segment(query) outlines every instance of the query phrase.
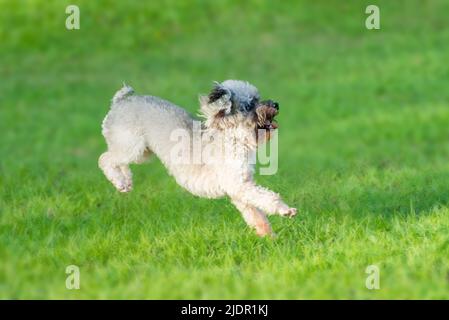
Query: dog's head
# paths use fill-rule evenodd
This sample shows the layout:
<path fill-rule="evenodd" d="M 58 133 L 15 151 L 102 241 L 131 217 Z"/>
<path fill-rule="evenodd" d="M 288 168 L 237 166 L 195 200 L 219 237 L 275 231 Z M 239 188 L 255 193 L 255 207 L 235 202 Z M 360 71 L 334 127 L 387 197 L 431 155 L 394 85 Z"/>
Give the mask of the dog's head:
<path fill-rule="evenodd" d="M 260 101 L 260 96 L 257 88 L 245 81 L 233 80 L 227 80 L 221 83 L 216 82 L 209 95 L 200 97 L 201 112 L 206 119 L 205 123 L 206 127 L 212 128 L 223 129 L 231 128 L 243 124 L 256 130 L 263 129 L 267 131 L 278 128 L 277 123 L 273 120 L 279 111 L 279 107 L 278 103 L 271 100 Z"/>

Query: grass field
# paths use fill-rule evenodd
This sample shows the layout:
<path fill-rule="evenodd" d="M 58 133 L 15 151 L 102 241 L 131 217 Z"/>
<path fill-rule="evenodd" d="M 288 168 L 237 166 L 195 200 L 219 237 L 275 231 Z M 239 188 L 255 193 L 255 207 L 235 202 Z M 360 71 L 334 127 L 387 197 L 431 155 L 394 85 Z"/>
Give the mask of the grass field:
<path fill-rule="evenodd" d="M 0 298 L 84 299 L 89 298 L 155 298 L 370 299 L 449 298 L 449 50 L 449 1 L 374 1 L 381 9 L 381 30 L 365 29 L 365 8 L 372 1 L 208 1 L 148 1 L 0 1 Z M 296 219 L 270 218 L 278 238 L 261 240 L 250 231 L 230 201 L 198 199 L 179 187 L 157 159 L 146 165 L 133 167 L 135 187 L 129 195 L 118 194 L 97 167 L 97 158 L 106 148 L 99 128 L 113 94 L 124 80 L 141 93 L 163 96 L 195 113 L 198 94 L 208 92 L 212 81 L 231 78 L 244 79 L 256 84 L 264 96 L 276 98 L 281 104 L 279 139 L 279 170 L 275 176 L 257 176 L 257 182 L 281 193 L 287 202 L 301 210 Z M 66 5 L 76 3 L 81 9 L 81 30 L 65 30 Z M 66 266 L 78 265 L 81 273 L 81 289 L 66 290 Z M 365 269 L 371 264 L 380 268 L 380 290 L 367 290 Z"/>

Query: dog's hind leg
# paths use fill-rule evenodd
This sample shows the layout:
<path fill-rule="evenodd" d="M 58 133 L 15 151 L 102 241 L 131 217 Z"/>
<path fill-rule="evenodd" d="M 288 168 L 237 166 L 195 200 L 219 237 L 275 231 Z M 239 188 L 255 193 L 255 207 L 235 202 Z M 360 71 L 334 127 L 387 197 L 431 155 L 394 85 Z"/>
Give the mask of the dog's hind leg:
<path fill-rule="evenodd" d="M 122 165 L 119 167 L 123 175 L 125 184 L 125 190 L 124 188 L 123 192 L 128 192 L 132 190 L 132 184 L 133 186 L 132 177 L 132 173 L 129 167 L 129 165 Z"/>
<path fill-rule="evenodd" d="M 129 163 L 142 163 L 146 161 L 149 157 L 151 153 L 149 150 L 146 150 L 141 152 L 132 154 L 128 153 L 116 153 L 109 151 L 102 154 L 99 159 L 99 166 L 103 171 L 105 175 L 111 183 L 115 186 L 118 191 L 123 192 L 131 192 L 133 183 L 132 180 L 132 173 L 129 167 Z"/>
<path fill-rule="evenodd" d="M 119 166 L 122 173 L 124 177 L 125 183 L 125 188 L 123 192 L 127 192 L 132 190 L 132 184 L 133 186 L 132 177 L 132 173 L 130 169 L 128 164 L 123 164 Z M 142 153 L 138 154 L 132 159 L 132 163 L 138 164 L 142 164 L 148 160 L 152 153 L 149 149 L 145 149 Z"/>
<path fill-rule="evenodd" d="M 98 163 L 103 172 L 110 182 L 115 186 L 118 191 L 123 192 L 127 192 L 131 190 L 130 185 L 130 181 L 127 177 L 124 173 L 122 169 L 124 166 L 113 152 L 107 151 L 100 156 Z M 126 166 L 129 172 L 128 173 L 130 174 L 129 168 Z"/>
<path fill-rule="evenodd" d="M 232 199 L 232 202 L 241 213 L 245 221 L 250 227 L 255 229 L 257 235 L 262 237 L 267 235 L 272 236 L 274 235 L 271 228 L 270 224 L 265 214 L 257 208 L 247 204 L 235 199 Z"/>
<path fill-rule="evenodd" d="M 148 158 L 151 153 L 145 145 L 145 141 L 143 136 L 135 134 L 134 132 L 127 130 L 108 131 L 105 136 L 108 146 L 108 151 L 102 154 L 99 159 L 99 166 L 103 171 L 105 175 L 117 189 L 119 192 L 129 192 L 132 188 L 132 174 L 128 164 L 133 163 L 142 163 Z"/>

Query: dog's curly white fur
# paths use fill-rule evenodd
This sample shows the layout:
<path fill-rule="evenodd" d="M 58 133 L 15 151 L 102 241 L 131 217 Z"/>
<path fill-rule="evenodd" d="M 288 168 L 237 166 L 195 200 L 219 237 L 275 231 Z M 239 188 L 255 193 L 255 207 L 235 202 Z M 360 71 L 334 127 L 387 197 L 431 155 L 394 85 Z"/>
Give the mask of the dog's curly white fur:
<path fill-rule="evenodd" d="M 270 100 L 261 102 L 258 90 L 246 81 L 228 80 L 216 84 L 209 95 L 200 97 L 200 113 L 204 119 L 201 128 L 201 141 L 203 146 L 207 146 L 215 161 L 204 163 L 189 163 L 174 161 L 172 150 L 180 141 L 173 141 L 171 136 L 174 130 L 183 129 L 191 135 L 194 134 L 194 118 L 183 109 L 167 101 L 157 97 L 136 95 L 131 87 L 125 85 L 113 96 L 111 109 L 103 121 L 102 131 L 109 149 L 99 157 L 99 165 L 106 176 L 120 192 L 129 192 L 132 187 L 132 175 L 129 167 L 129 163 L 142 163 L 154 152 L 180 185 L 192 193 L 201 197 L 214 198 L 228 196 L 239 211 L 248 225 L 256 230 L 257 234 L 261 236 L 273 234 L 265 214 L 279 214 L 283 216 L 294 216 L 297 210 L 284 203 L 278 194 L 255 184 L 253 179 L 254 167 L 249 160 L 255 154 L 258 144 L 263 143 L 272 129 L 276 129 L 277 125 L 272 121 L 278 110 L 278 105 Z M 262 138 L 257 129 L 265 129 L 267 134 Z M 187 142 L 185 147 L 190 153 L 192 146 Z M 231 157 L 232 161 L 224 158 Z"/>

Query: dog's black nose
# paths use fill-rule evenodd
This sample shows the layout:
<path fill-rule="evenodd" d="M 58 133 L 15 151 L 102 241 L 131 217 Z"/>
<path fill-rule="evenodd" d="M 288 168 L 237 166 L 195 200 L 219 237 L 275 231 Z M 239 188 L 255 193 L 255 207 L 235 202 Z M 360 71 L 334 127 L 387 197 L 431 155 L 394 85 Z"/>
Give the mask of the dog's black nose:
<path fill-rule="evenodd" d="M 273 107 L 278 110 L 279 110 L 279 103 L 277 102 L 273 102 Z"/>

